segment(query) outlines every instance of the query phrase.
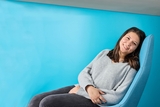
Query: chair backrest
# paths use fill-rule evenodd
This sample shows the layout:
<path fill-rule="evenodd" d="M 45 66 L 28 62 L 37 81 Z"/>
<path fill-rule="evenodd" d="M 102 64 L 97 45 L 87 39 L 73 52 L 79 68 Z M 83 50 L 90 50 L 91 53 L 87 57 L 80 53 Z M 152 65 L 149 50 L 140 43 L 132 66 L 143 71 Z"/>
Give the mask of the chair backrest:
<path fill-rule="evenodd" d="M 122 100 L 117 104 L 113 106 L 107 106 L 110 107 L 137 107 L 138 104 L 144 89 L 150 72 L 152 61 L 151 63 L 152 59 L 152 55 L 153 51 L 154 41 L 153 35 L 148 35 L 150 36 L 147 36 L 143 42 L 140 52 L 140 68 L 137 73 L 135 77 L 126 94 Z"/>

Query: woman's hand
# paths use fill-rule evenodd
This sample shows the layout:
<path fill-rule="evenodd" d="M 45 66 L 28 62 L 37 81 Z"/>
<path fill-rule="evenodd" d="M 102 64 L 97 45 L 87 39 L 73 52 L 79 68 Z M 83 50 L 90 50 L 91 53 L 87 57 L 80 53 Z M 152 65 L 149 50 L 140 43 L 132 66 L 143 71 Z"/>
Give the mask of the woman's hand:
<path fill-rule="evenodd" d="M 87 91 L 91 100 L 94 104 L 99 104 L 107 102 L 105 98 L 104 100 L 104 97 L 101 95 L 106 94 L 104 92 L 90 85 L 86 87 L 86 91 Z"/>
<path fill-rule="evenodd" d="M 75 93 L 73 94 L 77 93 L 80 87 L 79 85 L 77 86 L 76 86 L 69 91 L 69 93 Z"/>

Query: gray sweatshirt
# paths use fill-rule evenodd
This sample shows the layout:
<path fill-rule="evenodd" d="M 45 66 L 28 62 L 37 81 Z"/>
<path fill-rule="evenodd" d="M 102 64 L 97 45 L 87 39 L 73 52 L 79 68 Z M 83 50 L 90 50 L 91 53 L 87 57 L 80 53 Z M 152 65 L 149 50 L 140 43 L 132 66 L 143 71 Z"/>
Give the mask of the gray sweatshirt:
<path fill-rule="evenodd" d="M 107 53 L 110 51 L 106 49 L 106 50 L 101 51 L 93 60 L 90 64 L 81 71 L 78 77 L 78 83 L 79 81 L 80 88 L 77 93 L 79 95 L 81 95 L 87 98 L 89 98 L 89 96 L 85 89 L 87 85 L 92 85 L 97 88 L 101 90 L 107 94 L 103 95 L 102 95 L 107 101 L 108 102 L 100 105 L 99 106 L 113 105 L 118 103 L 122 99 L 126 92 L 128 88 L 136 74 L 137 71 L 131 67 L 128 63 L 120 63 L 122 62 L 116 63 L 112 62 L 112 61 L 107 55 Z"/>

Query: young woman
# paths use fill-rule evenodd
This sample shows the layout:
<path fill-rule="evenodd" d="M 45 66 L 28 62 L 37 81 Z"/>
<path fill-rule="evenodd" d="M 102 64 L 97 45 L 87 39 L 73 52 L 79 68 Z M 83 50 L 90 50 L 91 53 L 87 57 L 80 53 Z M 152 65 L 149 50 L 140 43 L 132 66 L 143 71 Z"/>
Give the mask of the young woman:
<path fill-rule="evenodd" d="M 106 105 L 112 105 L 116 104 L 122 99 L 131 83 L 137 72 L 140 66 L 139 61 L 139 54 L 142 43 L 145 37 L 145 33 L 141 30 L 135 27 L 132 27 L 125 31 L 120 38 L 117 43 L 114 49 L 110 50 L 106 49 L 102 51 L 94 58 L 92 62 L 81 71 L 78 77 L 78 82 L 80 82 L 76 85 L 66 87 L 55 90 L 37 95 L 31 100 L 28 106 L 29 107 L 98 107 Z"/>

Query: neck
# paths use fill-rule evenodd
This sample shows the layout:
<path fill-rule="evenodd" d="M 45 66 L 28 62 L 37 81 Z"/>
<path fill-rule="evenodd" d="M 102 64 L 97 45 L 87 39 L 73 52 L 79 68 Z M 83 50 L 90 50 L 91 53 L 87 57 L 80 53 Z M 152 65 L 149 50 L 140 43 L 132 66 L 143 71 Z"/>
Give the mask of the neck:
<path fill-rule="evenodd" d="M 119 57 L 119 62 L 124 62 L 124 59 L 120 58 Z"/>
<path fill-rule="evenodd" d="M 125 55 L 123 53 L 119 52 L 119 62 L 123 62 L 125 57 Z"/>

